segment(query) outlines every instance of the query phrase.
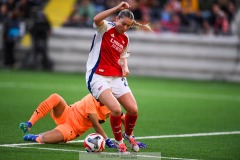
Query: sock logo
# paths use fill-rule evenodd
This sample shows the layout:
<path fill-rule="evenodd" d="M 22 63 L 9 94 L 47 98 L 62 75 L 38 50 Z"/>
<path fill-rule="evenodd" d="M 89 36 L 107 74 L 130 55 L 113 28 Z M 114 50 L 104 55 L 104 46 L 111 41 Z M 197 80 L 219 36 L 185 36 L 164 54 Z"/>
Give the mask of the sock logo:
<path fill-rule="evenodd" d="M 38 116 L 39 113 L 41 113 L 36 110 L 35 111 Z"/>
<path fill-rule="evenodd" d="M 123 131 L 119 130 L 113 133 L 118 134 L 119 134 Z"/>

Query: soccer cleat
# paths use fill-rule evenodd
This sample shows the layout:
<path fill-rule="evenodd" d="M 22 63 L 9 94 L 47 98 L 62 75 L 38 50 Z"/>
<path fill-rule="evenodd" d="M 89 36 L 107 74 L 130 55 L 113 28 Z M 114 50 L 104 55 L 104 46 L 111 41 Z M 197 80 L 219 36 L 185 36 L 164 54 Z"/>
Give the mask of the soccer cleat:
<path fill-rule="evenodd" d="M 23 136 L 23 139 L 26 141 L 31 141 L 36 142 L 36 138 L 40 135 L 29 134 L 27 134 Z"/>
<path fill-rule="evenodd" d="M 134 137 L 132 136 L 127 136 L 125 132 L 122 134 L 122 135 L 124 139 L 128 141 L 130 145 L 130 147 L 133 151 L 138 152 L 139 151 L 139 147 Z"/>
<path fill-rule="evenodd" d="M 118 151 L 120 154 L 124 154 L 125 155 L 130 154 L 130 152 L 128 152 L 126 145 L 123 143 L 119 144 L 116 142 L 115 141 L 115 146 Z"/>
<path fill-rule="evenodd" d="M 137 141 L 136 141 L 139 147 L 139 148 L 144 149 L 148 148 L 146 147 L 148 146 L 144 143 Z M 132 136 L 135 140 L 135 137 L 133 135 Z"/>
<path fill-rule="evenodd" d="M 32 126 L 31 122 L 23 122 L 19 124 L 19 127 L 23 132 L 25 134 L 29 132 L 31 127 L 32 127 Z"/>
<path fill-rule="evenodd" d="M 146 144 L 145 144 L 141 142 L 137 141 L 137 143 L 139 147 L 139 148 L 146 149 L 147 148 Z"/>

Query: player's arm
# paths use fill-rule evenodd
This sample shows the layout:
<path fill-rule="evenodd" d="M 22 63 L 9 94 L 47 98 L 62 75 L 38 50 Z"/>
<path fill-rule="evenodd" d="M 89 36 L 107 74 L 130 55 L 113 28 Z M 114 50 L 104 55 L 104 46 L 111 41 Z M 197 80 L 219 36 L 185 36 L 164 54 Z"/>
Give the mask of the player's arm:
<path fill-rule="evenodd" d="M 94 21 L 95 25 L 99 27 L 103 25 L 104 22 L 103 21 L 104 19 L 116 12 L 121 10 L 126 9 L 130 7 L 128 3 L 126 2 L 121 2 L 120 4 L 114 7 L 109 9 L 102 12 L 101 12 L 94 17 Z"/>
<path fill-rule="evenodd" d="M 90 113 L 88 114 L 91 121 L 94 129 L 97 133 L 101 134 L 104 138 L 107 146 L 110 148 L 115 148 L 114 144 L 113 143 L 107 136 L 104 130 L 98 120 L 98 115 L 95 113 Z"/>
<path fill-rule="evenodd" d="M 122 58 L 120 59 L 121 63 L 122 71 L 122 75 L 123 77 L 127 77 L 128 76 L 130 72 L 129 71 L 127 62 L 127 58 Z"/>
<path fill-rule="evenodd" d="M 108 138 L 104 130 L 98 120 L 98 115 L 95 113 L 90 113 L 88 114 L 91 121 L 94 129 L 97 133 L 101 134 L 104 138 L 105 139 L 107 139 Z"/>

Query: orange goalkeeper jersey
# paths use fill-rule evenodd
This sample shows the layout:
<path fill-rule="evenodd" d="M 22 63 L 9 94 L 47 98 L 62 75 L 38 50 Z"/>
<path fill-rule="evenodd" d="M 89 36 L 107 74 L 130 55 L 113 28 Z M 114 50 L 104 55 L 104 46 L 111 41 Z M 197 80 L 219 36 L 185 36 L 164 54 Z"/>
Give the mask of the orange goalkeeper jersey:
<path fill-rule="evenodd" d="M 110 110 L 105 106 L 101 106 L 99 102 L 90 94 L 89 94 L 83 98 L 83 99 L 79 101 L 74 103 L 75 104 L 70 105 L 69 119 L 67 119 L 71 122 L 69 122 L 74 130 L 76 132 L 80 135 L 81 135 L 86 131 L 92 127 L 92 125 L 91 121 L 88 116 L 89 113 L 95 113 L 99 116 L 98 117 L 99 122 L 106 121 L 110 114 Z"/>

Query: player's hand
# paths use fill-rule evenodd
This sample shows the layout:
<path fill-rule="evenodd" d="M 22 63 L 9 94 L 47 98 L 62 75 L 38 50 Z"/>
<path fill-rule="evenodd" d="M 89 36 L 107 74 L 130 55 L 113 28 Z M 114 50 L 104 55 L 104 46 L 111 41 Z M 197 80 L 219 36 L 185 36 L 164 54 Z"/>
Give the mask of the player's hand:
<path fill-rule="evenodd" d="M 108 148 L 115 148 L 115 146 L 113 142 L 112 143 L 111 138 L 110 140 L 109 138 L 105 140 L 105 142 Z"/>
<path fill-rule="evenodd" d="M 123 77 L 127 77 L 129 74 L 130 73 L 128 67 L 123 67 L 122 70 L 122 75 Z"/>
<path fill-rule="evenodd" d="M 122 3 L 118 4 L 117 9 L 120 10 L 127 9 L 131 6 L 126 2 L 120 2 Z"/>

